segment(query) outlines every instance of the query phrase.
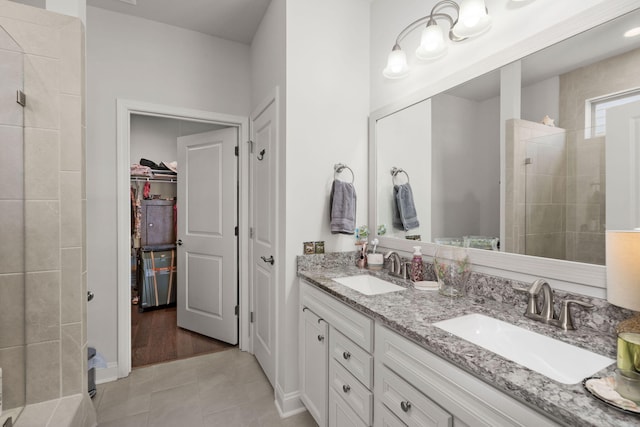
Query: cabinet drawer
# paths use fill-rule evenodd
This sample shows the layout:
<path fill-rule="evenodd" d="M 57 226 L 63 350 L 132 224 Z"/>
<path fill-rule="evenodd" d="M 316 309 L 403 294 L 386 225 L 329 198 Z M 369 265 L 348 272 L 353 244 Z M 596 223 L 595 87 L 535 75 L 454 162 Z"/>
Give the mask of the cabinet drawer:
<path fill-rule="evenodd" d="M 301 304 L 309 308 L 331 325 L 368 352 L 373 352 L 373 320 L 361 313 L 351 308 L 320 290 L 300 279 L 301 293 Z"/>
<path fill-rule="evenodd" d="M 336 360 L 363 384 L 370 389 L 372 388 L 373 366 L 373 357 L 346 337 L 332 327 L 330 334 L 330 354 L 332 358 Z"/>
<path fill-rule="evenodd" d="M 403 422 L 409 426 L 445 426 L 447 427 L 452 425 L 452 416 L 409 384 L 386 367 L 381 365 L 381 377 L 381 394 L 380 399 L 385 406 Z"/>
<path fill-rule="evenodd" d="M 339 395 L 330 387 L 329 394 L 329 427 L 368 427 Z"/>
<path fill-rule="evenodd" d="M 341 365 L 335 360 L 331 360 L 329 370 L 329 383 L 333 390 L 342 397 L 342 398 L 361 419 L 369 426 L 372 421 L 372 408 L 373 394 L 368 388 L 364 386 Z"/>
<path fill-rule="evenodd" d="M 399 418 L 394 415 L 392 411 L 383 404 L 380 400 L 376 398 L 375 401 L 375 427 L 405 427 L 406 425 Z"/>

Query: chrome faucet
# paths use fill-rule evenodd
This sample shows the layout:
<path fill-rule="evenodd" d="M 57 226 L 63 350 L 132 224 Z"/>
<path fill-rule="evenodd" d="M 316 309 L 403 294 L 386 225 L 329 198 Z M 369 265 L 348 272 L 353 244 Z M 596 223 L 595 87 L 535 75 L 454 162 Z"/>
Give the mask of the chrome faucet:
<path fill-rule="evenodd" d="M 399 255 L 396 251 L 390 251 L 385 254 L 384 258 L 390 260 L 389 273 L 390 274 L 395 276 L 402 277 L 402 261 Z"/>
<path fill-rule="evenodd" d="M 567 330 L 575 330 L 570 309 L 570 304 L 574 304 L 587 308 L 593 308 L 592 304 L 576 300 L 569 299 L 562 301 L 562 307 L 559 317 L 555 316 L 553 296 L 553 292 L 548 282 L 542 279 L 536 279 L 528 290 L 529 297 L 526 310 L 524 316 L 534 320 L 539 321 Z M 539 296 L 542 292 L 542 308 L 539 310 Z"/>
<path fill-rule="evenodd" d="M 536 279 L 533 283 L 529 289 L 528 288 L 529 298 L 527 308 L 524 315 L 529 318 L 547 323 L 548 323 L 555 318 L 553 295 L 550 285 L 543 279 Z M 542 308 L 543 309 L 539 310 L 539 300 L 538 298 L 541 292 L 543 297 Z"/>

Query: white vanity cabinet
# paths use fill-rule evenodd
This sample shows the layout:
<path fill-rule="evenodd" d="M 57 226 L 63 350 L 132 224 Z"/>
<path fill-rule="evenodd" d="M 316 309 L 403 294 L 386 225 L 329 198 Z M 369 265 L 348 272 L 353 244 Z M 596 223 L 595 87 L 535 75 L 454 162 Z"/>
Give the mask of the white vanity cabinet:
<path fill-rule="evenodd" d="M 510 397 L 386 327 L 377 324 L 375 328 L 375 426 L 486 426 L 558 426 L 553 421 L 531 408 Z"/>
<path fill-rule="evenodd" d="M 328 385 L 328 324 L 308 308 L 304 308 L 301 321 L 300 358 L 307 362 L 301 366 L 300 378 L 301 398 L 308 410 L 320 427 L 327 426 L 327 407 L 328 403 L 326 390 Z"/>
<path fill-rule="evenodd" d="M 300 345 L 301 399 L 320 427 L 367 427 L 373 424 L 373 339 L 374 323 L 372 319 L 352 309 L 302 280 L 300 280 L 300 309 L 303 317 L 300 327 Z M 321 349 L 317 342 L 319 332 L 315 325 L 328 325 L 327 330 L 326 346 Z"/>

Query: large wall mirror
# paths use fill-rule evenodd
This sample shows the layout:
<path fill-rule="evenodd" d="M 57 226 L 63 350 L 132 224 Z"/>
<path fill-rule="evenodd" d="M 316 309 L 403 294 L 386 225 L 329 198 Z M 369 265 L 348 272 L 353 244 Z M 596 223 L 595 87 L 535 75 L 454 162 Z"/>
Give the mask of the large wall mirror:
<path fill-rule="evenodd" d="M 640 26 L 640 10 L 636 10 L 446 91 L 395 110 L 372 115 L 371 134 L 373 220 L 385 244 L 396 249 L 408 248 L 415 239 L 422 240 L 429 254 L 430 243 L 449 242 L 464 244 L 497 254 L 489 255 L 473 250 L 476 259 L 488 265 L 501 265 L 509 257 L 510 263 L 530 266 L 529 272 L 534 274 L 538 265 L 549 269 L 538 273 L 542 278 L 555 271 L 558 279 L 580 283 L 580 279 L 567 270 L 582 271 L 585 277 L 597 272 L 590 282 L 600 289 L 603 285 L 604 268 L 605 256 L 605 229 L 630 229 L 639 226 L 636 205 L 639 172 L 634 172 L 630 152 L 640 133 L 626 125 L 631 118 L 640 116 L 640 36 L 624 37 L 624 31 Z M 418 221 L 408 225 L 398 220 L 398 189 L 408 183 L 411 189 Z M 506 108 L 500 94 L 521 100 L 514 108 Z"/>

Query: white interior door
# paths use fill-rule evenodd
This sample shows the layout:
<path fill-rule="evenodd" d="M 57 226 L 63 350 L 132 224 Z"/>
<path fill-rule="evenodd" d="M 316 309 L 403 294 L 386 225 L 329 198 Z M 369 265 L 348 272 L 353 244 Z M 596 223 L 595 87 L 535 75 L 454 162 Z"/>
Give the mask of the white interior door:
<path fill-rule="evenodd" d="M 238 321 L 235 309 L 238 300 L 237 263 L 237 238 L 234 233 L 237 222 L 237 162 L 234 150 L 238 143 L 237 130 L 233 127 L 178 138 L 178 169 L 177 214 L 178 258 L 177 318 L 178 326 L 231 344 L 238 344 Z"/>
<path fill-rule="evenodd" d="M 254 354 L 272 385 L 274 385 L 275 367 L 275 297 L 277 278 L 277 259 L 275 239 L 276 233 L 276 142 L 277 130 L 275 101 L 271 103 L 252 119 L 252 134 L 253 148 L 250 161 L 251 208 L 250 209 L 252 233 L 250 249 L 252 304 L 253 332 L 252 337 Z"/>
<path fill-rule="evenodd" d="M 607 109 L 605 150 L 606 164 L 606 229 L 611 230 L 630 230 L 640 226 L 640 101 Z"/>

